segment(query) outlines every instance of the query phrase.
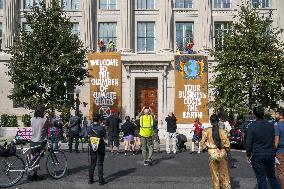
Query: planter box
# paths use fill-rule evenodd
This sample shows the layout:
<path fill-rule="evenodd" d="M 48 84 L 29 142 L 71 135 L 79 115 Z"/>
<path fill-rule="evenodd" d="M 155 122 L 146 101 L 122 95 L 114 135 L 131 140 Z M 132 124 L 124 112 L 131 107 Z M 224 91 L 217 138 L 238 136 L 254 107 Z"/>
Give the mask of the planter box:
<path fill-rule="evenodd" d="M 18 129 L 19 127 L 4 127 L 0 127 L 0 137 L 15 137 Z M 22 127 L 20 127 L 20 128 L 24 128 Z"/>

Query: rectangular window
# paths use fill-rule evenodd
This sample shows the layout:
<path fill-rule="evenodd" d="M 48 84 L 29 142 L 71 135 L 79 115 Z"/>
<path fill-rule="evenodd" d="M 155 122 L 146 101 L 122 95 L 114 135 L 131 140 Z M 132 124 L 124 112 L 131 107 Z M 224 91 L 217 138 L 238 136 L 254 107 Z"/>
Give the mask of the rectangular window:
<path fill-rule="evenodd" d="M 232 23 L 230 22 L 215 22 L 214 25 L 214 36 L 215 50 L 222 50 L 222 48 L 224 40 L 224 36 L 225 32 L 227 34 L 231 33 L 232 29 Z"/>
<path fill-rule="evenodd" d="M 100 23 L 99 24 L 99 28 L 98 41 L 102 40 L 104 44 L 104 47 L 99 51 L 106 51 L 104 50 L 112 51 L 116 51 L 117 33 L 117 23 L 115 22 L 102 22 Z"/>
<path fill-rule="evenodd" d="M 148 9 L 155 9 L 155 0 L 136 0 L 136 9 L 143 9 L 141 10 Z"/>
<path fill-rule="evenodd" d="M 231 8 L 231 0 L 214 0 L 214 8 Z"/>
<path fill-rule="evenodd" d="M 36 5 L 38 5 L 42 2 L 44 1 L 42 0 L 24 0 L 24 9 L 32 9 L 30 8 Z"/>
<path fill-rule="evenodd" d="M 30 25 L 31 24 L 25 23 L 24 22 L 22 26 L 24 31 L 28 32 L 32 32 L 32 29 Z"/>
<path fill-rule="evenodd" d="M 0 0 L 0 9 L 3 9 L 4 5 L 4 0 Z"/>
<path fill-rule="evenodd" d="M 253 8 L 269 8 L 270 6 L 270 0 L 252 0 L 252 4 Z"/>
<path fill-rule="evenodd" d="M 138 31 L 137 38 L 137 48 L 138 52 L 154 52 L 155 50 L 155 23 L 153 22 L 138 22 L 137 31 Z"/>
<path fill-rule="evenodd" d="M 186 51 L 186 47 L 188 43 L 193 43 L 193 23 L 176 23 L 176 43 L 180 50 L 181 51 Z"/>
<path fill-rule="evenodd" d="M 99 8 L 105 10 L 116 10 L 117 8 L 117 0 L 100 0 L 99 4 Z"/>
<path fill-rule="evenodd" d="M 80 8 L 80 0 L 62 0 L 62 5 L 64 8 L 64 10 L 79 10 Z"/>
<path fill-rule="evenodd" d="M 175 3 L 175 8 L 192 8 L 193 7 L 193 3 L 192 0 L 176 0 Z"/>
<path fill-rule="evenodd" d="M 79 37 L 80 33 L 79 23 L 75 23 L 77 22 L 73 23 L 72 28 L 72 34 L 77 35 L 78 35 Z"/>

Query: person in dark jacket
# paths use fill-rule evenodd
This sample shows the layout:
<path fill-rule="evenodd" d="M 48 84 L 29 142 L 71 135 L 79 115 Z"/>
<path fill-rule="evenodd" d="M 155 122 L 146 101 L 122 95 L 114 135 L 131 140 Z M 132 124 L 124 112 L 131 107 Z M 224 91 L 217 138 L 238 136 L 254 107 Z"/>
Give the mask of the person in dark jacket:
<path fill-rule="evenodd" d="M 124 144 L 125 150 L 125 156 L 127 156 L 127 152 L 129 148 L 131 152 L 132 151 L 133 155 L 134 153 L 134 146 L 133 139 L 135 128 L 135 124 L 130 121 L 130 117 L 128 116 L 125 117 L 126 121 L 124 124 L 123 124 L 121 129 L 123 133 Z"/>
<path fill-rule="evenodd" d="M 258 189 L 267 189 L 266 179 L 268 179 L 270 184 L 271 188 L 276 189 L 280 189 L 278 181 L 275 175 L 275 157 L 276 153 L 274 145 L 274 125 L 266 120 L 264 118 L 264 108 L 260 106 L 253 108 L 253 114 L 257 117 L 257 121 L 253 122 L 247 129 L 246 145 L 246 152 L 248 163 L 252 163 L 251 164 L 256 176 L 258 184 Z"/>
<path fill-rule="evenodd" d="M 76 111 L 74 116 L 71 117 L 69 123 L 68 127 L 69 131 L 69 152 L 72 153 L 72 145 L 74 138 L 75 140 L 75 152 L 78 153 L 79 153 L 78 147 L 79 145 L 79 136 L 81 125 L 80 127 L 81 123 L 81 119 L 79 115 L 79 112 Z"/>
<path fill-rule="evenodd" d="M 98 165 L 98 169 L 99 185 L 103 185 L 107 182 L 104 181 L 103 174 L 103 166 L 105 154 L 105 145 L 104 138 L 106 134 L 105 128 L 99 123 L 100 117 L 98 114 L 94 114 L 93 121 L 93 122 L 89 128 L 88 126 L 88 132 L 90 149 L 91 163 L 89 169 L 89 179 L 88 183 L 90 184 L 94 183 L 94 172 L 96 165 L 97 163 Z M 98 138 L 98 140 L 94 140 L 93 138 Z"/>
<path fill-rule="evenodd" d="M 108 132 L 108 140 L 110 148 L 112 153 L 114 152 L 114 145 L 116 148 L 117 152 L 119 152 L 119 132 L 120 134 L 119 124 L 122 122 L 120 118 L 115 114 L 115 110 L 113 108 L 111 111 L 111 115 L 107 118 Z"/>
<path fill-rule="evenodd" d="M 170 140 L 172 140 L 172 148 L 173 148 L 172 150 L 175 155 L 176 153 L 176 135 L 177 123 L 176 125 L 177 120 L 174 114 L 172 113 L 174 112 L 170 112 L 168 116 L 165 120 L 167 124 L 166 142 L 166 148 L 167 154 L 170 154 L 171 150 L 170 149 Z"/>
<path fill-rule="evenodd" d="M 139 132 L 140 132 L 140 123 L 139 119 L 137 120 L 136 121 L 133 117 L 132 122 L 133 123 L 135 127 L 134 134 L 134 148 L 135 154 L 138 154 L 141 150 L 141 144 Z"/>

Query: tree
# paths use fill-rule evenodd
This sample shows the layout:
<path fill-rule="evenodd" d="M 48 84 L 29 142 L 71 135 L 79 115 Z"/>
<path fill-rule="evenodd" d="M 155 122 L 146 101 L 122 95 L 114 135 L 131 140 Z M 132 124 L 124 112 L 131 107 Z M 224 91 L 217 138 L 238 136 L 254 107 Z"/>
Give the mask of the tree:
<path fill-rule="evenodd" d="M 44 105 L 49 109 L 62 109 L 65 107 L 73 107 L 75 102 L 73 93 L 75 86 L 81 86 L 83 80 L 87 75 L 87 70 L 84 68 L 85 64 L 86 50 L 76 34 L 72 34 L 72 24 L 60 5 L 59 0 L 53 0 L 49 7 L 44 3 L 37 4 L 32 7 L 30 12 L 26 12 L 25 15 L 28 25 L 32 31 L 26 31 L 22 29 L 10 51 L 12 57 L 8 65 L 9 70 L 7 74 L 11 77 L 10 81 L 15 85 L 9 97 L 16 103 L 25 104 L 29 108 L 33 108 L 38 105 Z M 71 94 L 68 98 L 68 93 Z"/>
<path fill-rule="evenodd" d="M 283 31 L 277 28 L 272 28 L 272 12 L 267 16 L 261 16 L 257 9 L 250 9 L 249 5 L 242 4 L 239 11 L 232 24 L 232 32 L 229 34 L 225 34 L 224 40 L 221 49 L 220 46 L 215 49 L 219 49 L 211 52 L 218 63 L 214 68 L 216 75 L 211 83 L 214 90 L 214 101 L 211 103 L 216 110 L 222 108 L 230 112 L 242 114 L 248 113 L 252 108 L 252 106 L 260 104 L 266 107 L 272 108 L 277 107 L 277 101 L 283 98 L 283 90 L 284 84 L 283 80 L 284 72 L 284 45 L 279 38 L 279 34 Z"/>

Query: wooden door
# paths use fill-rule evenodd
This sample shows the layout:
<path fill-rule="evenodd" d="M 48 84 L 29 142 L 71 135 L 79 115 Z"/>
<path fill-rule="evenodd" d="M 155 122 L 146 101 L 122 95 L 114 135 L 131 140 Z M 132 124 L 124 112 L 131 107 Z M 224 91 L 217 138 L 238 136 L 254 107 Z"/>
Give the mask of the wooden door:
<path fill-rule="evenodd" d="M 140 111 L 142 110 L 143 106 L 146 106 L 151 107 L 152 110 L 155 115 L 157 115 L 158 111 L 157 85 L 158 85 L 157 79 L 136 79 L 135 82 L 135 115 L 137 116 Z"/>

